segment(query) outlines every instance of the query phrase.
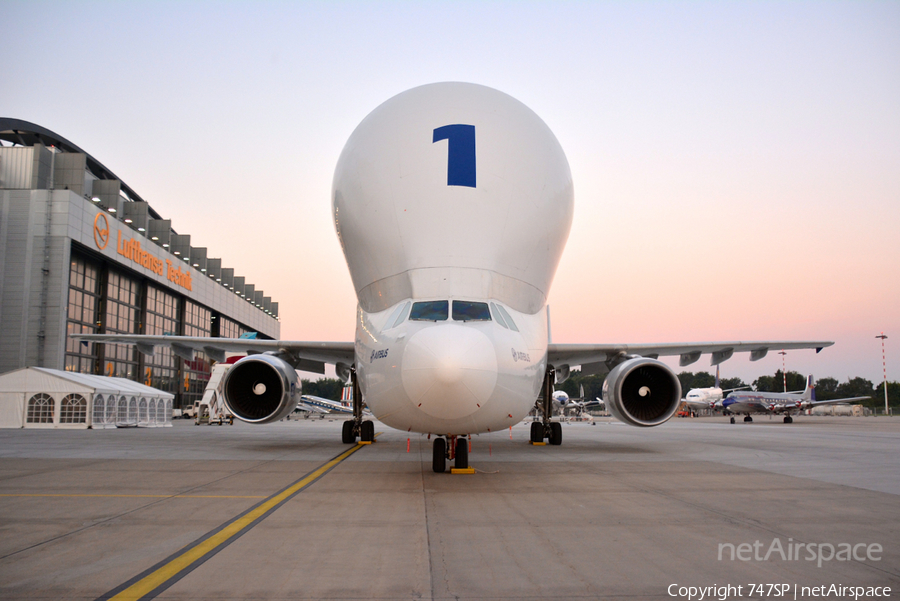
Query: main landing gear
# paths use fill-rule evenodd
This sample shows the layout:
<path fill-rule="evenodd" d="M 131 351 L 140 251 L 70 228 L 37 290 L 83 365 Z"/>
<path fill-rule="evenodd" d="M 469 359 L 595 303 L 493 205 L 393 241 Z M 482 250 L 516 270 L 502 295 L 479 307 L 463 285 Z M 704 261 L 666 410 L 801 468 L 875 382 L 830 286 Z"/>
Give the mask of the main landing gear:
<path fill-rule="evenodd" d="M 553 385 L 555 376 L 555 372 L 552 367 L 546 372 L 543 385 L 543 398 L 539 408 L 541 415 L 541 421 L 535 421 L 531 423 L 530 440 L 533 443 L 542 443 L 546 438 L 551 445 L 560 445 L 562 441 L 562 430 L 560 422 L 551 422 L 552 400 Z"/>
<path fill-rule="evenodd" d="M 342 426 L 342 442 L 346 444 L 354 444 L 358 436 L 361 442 L 373 442 L 375 438 L 374 435 L 374 422 L 367 420 L 363 422 L 362 400 L 355 369 L 351 368 L 351 375 L 353 411 L 353 417 L 344 422 Z"/>
<path fill-rule="evenodd" d="M 750 415 L 746 415 L 743 420 L 745 422 L 751 422 L 753 421 L 751 416 Z M 735 417 L 732 416 L 730 419 L 730 423 L 734 424 L 735 422 Z"/>
<path fill-rule="evenodd" d="M 433 444 L 433 471 L 437 473 L 444 473 L 446 470 L 446 461 L 450 459 L 454 460 L 454 469 L 468 469 L 468 438 L 461 436 L 452 435 L 447 437 L 449 441 L 443 437 L 436 437 Z"/>
<path fill-rule="evenodd" d="M 787 424 L 792 423 L 793 421 L 792 417 L 789 415 L 787 416 L 785 416 L 783 422 Z"/>

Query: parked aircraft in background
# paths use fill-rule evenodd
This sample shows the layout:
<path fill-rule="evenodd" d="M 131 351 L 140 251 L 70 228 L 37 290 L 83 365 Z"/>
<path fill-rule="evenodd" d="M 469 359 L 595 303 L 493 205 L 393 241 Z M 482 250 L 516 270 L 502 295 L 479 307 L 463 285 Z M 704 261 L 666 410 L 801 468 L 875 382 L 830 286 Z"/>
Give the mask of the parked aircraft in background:
<path fill-rule="evenodd" d="M 721 403 L 724 393 L 751 388 L 748 386 L 723 390 L 720 386 L 720 381 L 719 366 L 716 367 L 715 385 L 711 388 L 695 388 L 690 390 L 683 401 L 691 413 L 698 410 L 710 410 L 721 409 Z"/>
<path fill-rule="evenodd" d="M 582 418 L 588 418 L 592 417 L 586 412 L 590 409 L 598 407 L 602 409 L 606 406 L 600 398 L 593 400 L 586 400 L 583 387 L 580 384 L 579 389 L 580 397 L 569 397 L 565 391 L 560 390 L 554 391 L 551 396 L 552 408 L 552 412 L 560 415 L 565 418 L 571 417 L 574 411 L 575 417 Z M 535 415 L 541 415 L 542 411 L 540 397 L 535 404 Z"/>
<path fill-rule="evenodd" d="M 342 413 L 352 415 L 353 411 L 352 404 L 345 405 L 339 402 L 312 395 L 301 395 L 297 408 L 312 413 L 321 413 L 325 414 L 334 413 Z"/>
<path fill-rule="evenodd" d="M 821 401 L 815 400 L 815 386 L 813 376 L 809 375 L 806 389 L 800 393 L 791 393 L 740 391 L 730 393 L 722 402 L 723 409 L 735 414 L 745 414 L 744 422 L 753 422 L 751 414 L 755 413 L 774 414 L 784 414 L 784 423 L 793 423 L 792 414 L 798 414 L 802 411 L 812 407 L 867 399 L 872 397 L 865 396 Z M 735 418 L 731 417 L 731 423 L 735 423 Z"/>
<path fill-rule="evenodd" d="M 739 352 L 749 352 L 751 361 L 763 358 L 770 348 L 822 350 L 832 341 L 742 341 L 645 344 L 551 344 L 545 302 L 573 220 L 573 182 L 565 154 L 549 127 L 524 104 L 492 88 L 466 83 L 438 83 L 407 90 L 376 107 L 351 134 L 336 165 L 331 198 L 333 223 L 346 260 L 358 301 L 354 342 L 316 342 L 129 335 L 75 335 L 82 340 L 137 344 L 140 352 L 152 352 L 153 345 L 169 345 L 180 358 L 201 350 L 214 359 L 229 351 L 253 352 L 233 365 L 224 384 L 225 399 L 235 417 L 256 424 L 278 421 L 302 400 L 296 369 L 324 373 L 324 364 L 334 364 L 337 374 L 354 385 L 354 417 L 344 425 L 343 442 L 373 441 L 374 425 L 362 415 L 362 399 L 378 420 L 396 429 L 433 435 L 433 470 L 443 472 L 449 457 L 459 469 L 468 467 L 468 436 L 503 430 L 521 421 L 543 394 L 542 419 L 532 424 L 531 440 L 561 444 L 561 424 L 551 420 L 553 383 L 579 365 L 584 373 L 608 373 L 602 397 L 611 414 L 634 426 L 658 426 L 673 416 L 681 401 L 681 384 L 672 369 L 657 359 L 660 355 L 679 356 L 683 367 L 710 353 L 715 366 Z M 627 252 L 613 260 L 628 260 Z"/>

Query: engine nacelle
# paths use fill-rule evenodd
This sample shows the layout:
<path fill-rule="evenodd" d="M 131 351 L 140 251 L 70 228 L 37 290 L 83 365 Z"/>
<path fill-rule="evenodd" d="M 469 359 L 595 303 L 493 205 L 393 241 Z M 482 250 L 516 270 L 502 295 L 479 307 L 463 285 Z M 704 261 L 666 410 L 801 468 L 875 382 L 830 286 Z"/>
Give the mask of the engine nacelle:
<path fill-rule="evenodd" d="M 276 356 L 265 354 L 249 355 L 235 363 L 226 374 L 223 386 L 224 402 L 232 414 L 243 421 L 251 423 L 267 423 L 280 420 L 292 412 L 300 400 L 301 388 L 296 372 L 292 366 Z"/>
<path fill-rule="evenodd" d="M 619 420 L 631 425 L 648 427 L 662 424 L 673 416 L 677 410 L 681 400 L 681 385 L 674 372 L 662 362 L 649 358 L 637 357 L 625 361 L 616 366 L 608 375 L 603 385 L 603 398 L 609 411 Z"/>

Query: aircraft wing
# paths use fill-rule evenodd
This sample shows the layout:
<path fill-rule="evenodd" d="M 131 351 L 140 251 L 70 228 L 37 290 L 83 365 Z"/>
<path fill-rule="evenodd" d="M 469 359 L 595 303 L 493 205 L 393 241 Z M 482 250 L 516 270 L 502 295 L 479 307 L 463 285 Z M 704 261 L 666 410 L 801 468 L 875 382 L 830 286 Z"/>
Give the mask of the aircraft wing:
<path fill-rule="evenodd" d="M 204 352 L 212 359 L 219 362 L 224 361 L 226 353 L 259 353 L 283 351 L 297 358 L 296 369 L 316 373 L 324 373 L 324 364 L 346 363 L 351 365 L 354 360 L 354 344 L 350 342 L 318 342 L 202 337 L 104 334 L 72 334 L 71 337 L 85 342 L 134 344 L 143 354 L 152 354 L 155 346 L 169 346 L 175 355 L 191 361 L 195 352 Z"/>
<path fill-rule="evenodd" d="M 571 367 L 580 365 L 582 374 L 603 373 L 607 371 L 606 362 L 620 355 L 636 355 L 654 358 L 661 356 L 680 356 L 679 365 L 686 366 L 694 363 L 704 354 L 711 354 L 711 365 L 717 365 L 727 360 L 736 352 L 749 352 L 751 361 L 762 359 L 770 349 L 816 349 L 817 353 L 823 348 L 835 344 L 831 341 L 736 341 L 729 342 L 672 343 L 652 344 L 559 344 L 549 343 L 548 348 L 548 359 L 550 364 L 556 367 L 566 365 Z"/>
<path fill-rule="evenodd" d="M 804 407 L 813 407 L 821 405 L 844 403 L 855 401 L 870 399 L 870 396 L 862 396 L 858 397 L 854 397 L 848 398 L 827 400 L 817 401 L 811 401 L 804 403 Z"/>

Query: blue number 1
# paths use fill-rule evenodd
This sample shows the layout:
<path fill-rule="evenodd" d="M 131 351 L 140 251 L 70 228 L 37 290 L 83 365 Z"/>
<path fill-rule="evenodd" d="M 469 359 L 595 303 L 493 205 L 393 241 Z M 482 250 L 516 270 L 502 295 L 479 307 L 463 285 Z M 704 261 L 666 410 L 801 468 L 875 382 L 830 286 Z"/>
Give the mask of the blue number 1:
<path fill-rule="evenodd" d="M 476 187 L 475 125 L 454 124 L 436 128 L 433 132 L 433 143 L 446 139 L 448 143 L 448 153 L 447 186 L 457 186 Z"/>

